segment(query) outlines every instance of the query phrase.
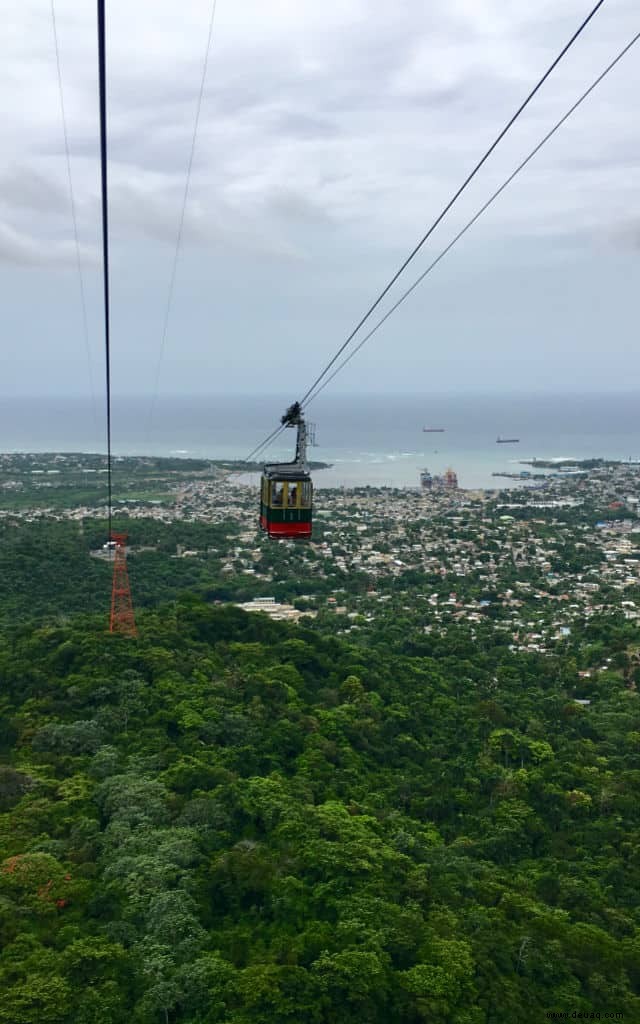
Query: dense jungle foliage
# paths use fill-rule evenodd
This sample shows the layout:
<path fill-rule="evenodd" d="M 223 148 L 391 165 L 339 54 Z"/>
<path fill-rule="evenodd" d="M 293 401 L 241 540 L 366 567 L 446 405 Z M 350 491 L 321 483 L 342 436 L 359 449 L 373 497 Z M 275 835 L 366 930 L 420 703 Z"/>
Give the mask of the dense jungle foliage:
<path fill-rule="evenodd" d="M 55 617 L 69 613 L 104 610 L 108 598 L 112 568 L 108 561 L 90 557 L 90 552 L 101 549 L 107 534 L 104 521 L 87 520 L 83 523 L 47 520 L 28 523 L 6 520 L 0 522 L 0 576 L 4 583 L 0 595 L 0 630 L 9 621 Z M 215 549 L 204 563 L 167 557 L 175 553 L 177 544 L 227 549 L 236 527 L 232 524 L 219 527 L 194 523 L 158 523 L 151 520 L 129 520 L 122 518 L 122 529 L 130 534 L 132 543 L 149 547 L 136 557 L 136 606 L 145 606 L 168 600 L 180 589 L 192 590 L 218 579 L 221 560 Z"/>
<path fill-rule="evenodd" d="M 387 639 L 384 625 L 368 647 L 325 633 L 183 598 L 165 610 L 139 614 L 139 641 L 104 635 L 104 618 L 73 617 L 66 623 L 7 631 L 0 635 L 0 986 L 0 1024 L 418 1024 L 539 1024 L 550 1011 L 617 1013 L 640 1021 L 640 800 L 640 717 L 634 685 L 613 669 L 590 680 L 589 707 L 574 702 L 581 685 L 573 657 L 517 654 L 487 636 L 475 642 L 461 629 L 455 641 L 424 641 L 419 651 Z"/>
<path fill-rule="evenodd" d="M 127 519 L 120 516 L 118 524 L 136 548 L 128 560 L 134 584 L 136 608 L 155 607 L 181 593 L 195 593 L 207 600 L 244 601 L 267 592 L 282 600 L 290 600 L 305 592 L 327 596 L 337 584 L 366 588 L 366 579 L 331 568 L 326 578 L 301 579 L 298 556 L 294 553 L 285 553 L 277 546 L 264 548 L 259 565 L 263 570 L 273 570 L 273 581 L 267 584 L 242 573 L 226 576 L 220 571 L 226 562 L 234 562 L 234 548 L 239 530 L 235 522 L 218 525 L 179 521 L 167 523 L 146 519 Z M 82 523 L 46 520 L 31 523 L 0 521 L 0 631 L 10 622 L 53 620 L 79 612 L 103 612 L 109 600 L 112 564 L 90 555 L 101 547 L 107 534 L 105 521 L 87 519 Z M 177 546 L 199 549 L 200 558 L 176 558 Z M 316 535 L 321 536 L 321 527 L 316 527 Z"/>

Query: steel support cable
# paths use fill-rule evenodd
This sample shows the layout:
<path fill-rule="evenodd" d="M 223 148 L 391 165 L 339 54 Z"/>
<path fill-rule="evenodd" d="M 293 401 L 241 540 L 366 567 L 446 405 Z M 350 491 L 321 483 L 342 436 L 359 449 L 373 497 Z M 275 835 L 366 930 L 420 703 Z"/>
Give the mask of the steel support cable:
<path fill-rule="evenodd" d="M 337 351 L 300 400 L 300 404 L 304 405 L 356 335 L 382 301 L 465 190 L 511 128 L 588 25 L 605 1 L 599 0 L 573 34 L 516 111 L 443 209 L 376 299 Z M 267 438 L 245 459 L 248 461 L 266 446 L 278 432 L 278 428 Z"/>
<path fill-rule="evenodd" d="M 342 344 L 330 361 L 301 399 L 299 404 L 303 405 L 334 364 L 387 294 L 407 267 L 412 261 L 435 230 L 518 119 L 603 4 L 604 0 L 598 1 L 521 104 L 449 201 L 373 303 L 352 332 Z"/>
<path fill-rule="evenodd" d="M 151 433 L 156 406 L 162 365 L 165 351 L 179 259 L 182 243 L 187 204 L 204 93 L 209 63 L 218 0 L 213 0 L 210 18 L 202 73 L 196 107 L 196 112 L 188 162 L 175 248 L 172 265 L 159 354 L 156 369 L 152 399 L 147 428 L 147 440 Z"/>
<path fill-rule="evenodd" d="M 247 456 L 244 460 L 246 462 L 251 462 L 256 457 L 281 433 L 286 429 L 284 425 L 280 425 L 274 429 L 270 435 Z"/>
<path fill-rule="evenodd" d="M 112 447 L 111 424 L 111 359 L 110 324 L 109 258 L 108 198 L 107 149 L 106 73 L 105 0 L 97 0 L 99 87 L 100 136 L 101 173 L 101 196 L 102 218 L 104 314 L 105 340 L 106 423 L 107 445 L 108 520 L 108 540 L 111 540 L 112 524 Z"/>
<path fill-rule="evenodd" d="M 614 59 L 527 156 L 440 253 L 376 324 L 360 341 L 352 351 L 306 401 L 305 408 L 317 397 L 361 349 L 364 345 L 383 325 L 451 250 L 513 181 L 605 78 L 640 39 L 639 31 Z"/>
<path fill-rule="evenodd" d="M 73 183 L 64 94 L 55 8 L 55 0 L 51 0 L 51 12 L 61 115 L 66 162 L 69 195 L 78 275 L 84 343 L 86 355 L 94 424 L 97 438 L 99 434 L 96 396 L 94 383 L 92 359 L 90 350 L 87 309 L 79 238 L 75 197 Z"/>

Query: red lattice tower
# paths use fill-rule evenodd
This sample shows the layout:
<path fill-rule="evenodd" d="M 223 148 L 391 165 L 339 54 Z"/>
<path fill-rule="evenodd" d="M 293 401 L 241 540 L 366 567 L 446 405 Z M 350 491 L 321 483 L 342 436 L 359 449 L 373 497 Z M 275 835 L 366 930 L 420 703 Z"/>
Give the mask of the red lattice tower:
<path fill-rule="evenodd" d="M 127 534 L 111 532 L 111 537 L 114 553 L 114 563 L 110 626 L 110 632 L 137 637 L 137 631 L 135 621 L 126 560 L 126 548 Z"/>

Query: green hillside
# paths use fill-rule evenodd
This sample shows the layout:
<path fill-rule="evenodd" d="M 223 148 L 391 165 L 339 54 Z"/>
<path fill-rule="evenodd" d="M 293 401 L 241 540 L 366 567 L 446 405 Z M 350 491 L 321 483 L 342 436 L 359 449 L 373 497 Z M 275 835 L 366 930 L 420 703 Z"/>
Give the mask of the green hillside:
<path fill-rule="evenodd" d="M 0 640 L 1 739 L 0 794 L 1 1023 L 5 1024 L 280 1024 L 418 1024 L 540 1023 L 551 1011 L 614 1012 L 639 1021 L 640 723 L 637 694 L 615 670 L 593 680 L 589 706 L 576 704 L 577 671 L 573 659 L 512 653 L 507 646 L 464 639 L 411 654 L 383 628 L 369 648 L 230 608 L 212 608 L 193 599 L 141 614 L 138 642 L 105 635 L 103 618 L 7 633 Z"/>

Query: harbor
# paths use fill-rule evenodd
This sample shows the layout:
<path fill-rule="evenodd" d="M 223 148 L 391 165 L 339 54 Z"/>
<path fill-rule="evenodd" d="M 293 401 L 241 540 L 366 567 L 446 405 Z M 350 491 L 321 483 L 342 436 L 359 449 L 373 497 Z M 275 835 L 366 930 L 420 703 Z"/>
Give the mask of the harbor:
<path fill-rule="evenodd" d="M 549 478 L 550 474 L 538 473 L 533 474 L 529 471 L 523 470 L 518 472 L 498 471 L 491 472 L 492 477 L 497 477 L 511 479 L 521 481 L 527 481 L 544 480 Z"/>

